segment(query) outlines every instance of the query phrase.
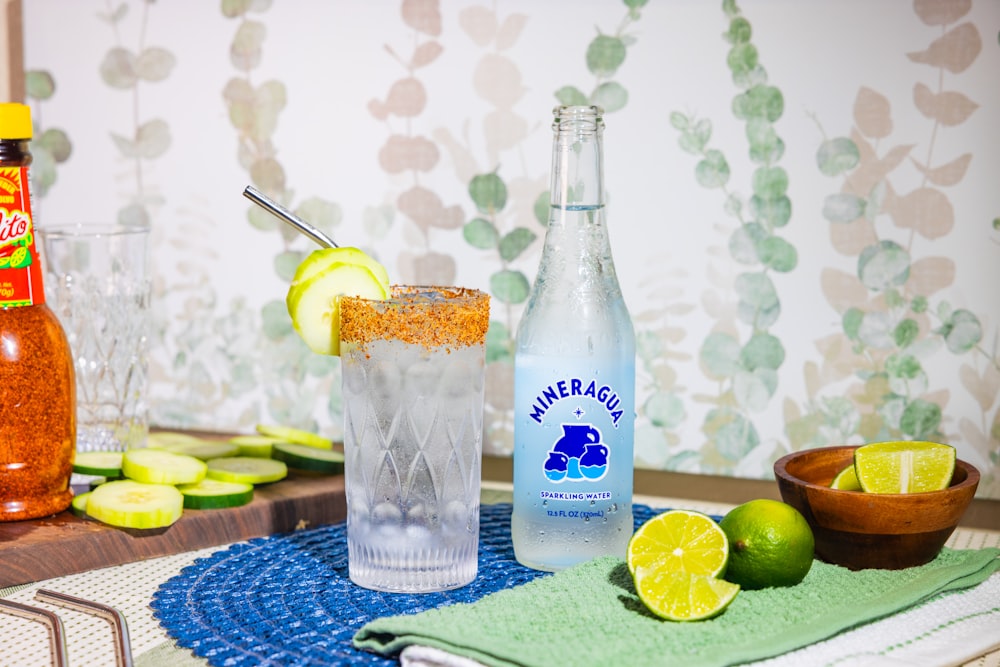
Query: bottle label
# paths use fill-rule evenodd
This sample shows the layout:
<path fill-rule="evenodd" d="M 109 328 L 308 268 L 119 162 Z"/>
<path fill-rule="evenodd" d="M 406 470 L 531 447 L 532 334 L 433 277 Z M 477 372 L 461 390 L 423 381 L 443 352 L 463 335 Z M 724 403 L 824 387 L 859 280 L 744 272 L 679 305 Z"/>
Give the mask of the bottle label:
<path fill-rule="evenodd" d="M 598 512 L 605 501 L 628 501 L 631 497 L 634 418 L 634 364 L 613 360 L 595 364 L 582 361 L 520 356 L 516 359 L 515 400 L 515 493 L 521 500 L 531 496 L 535 514 L 557 519 L 579 519 L 578 506 L 587 506 Z"/>
<path fill-rule="evenodd" d="M 29 190 L 29 168 L 23 167 L 0 167 L 0 308 L 37 305 L 45 303 L 41 265 L 36 249 Z"/>

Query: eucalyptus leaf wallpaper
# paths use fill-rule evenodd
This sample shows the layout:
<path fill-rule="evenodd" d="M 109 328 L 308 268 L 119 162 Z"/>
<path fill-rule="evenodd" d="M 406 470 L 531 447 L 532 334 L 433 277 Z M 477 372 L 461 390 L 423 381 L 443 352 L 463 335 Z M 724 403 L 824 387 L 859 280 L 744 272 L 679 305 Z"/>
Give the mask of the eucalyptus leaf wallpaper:
<path fill-rule="evenodd" d="M 994 0 L 392 0 L 31 0 L 24 3 L 26 87 L 37 127 L 34 147 L 37 223 L 115 219 L 153 227 L 156 316 L 149 391 L 153 424 L 248 432 L 256 422 L 281 422 L 340 437 L 339 360 L 310 354 L 292 330 L 283 299 L 296 264 L 314 248 L 241 195 L 251 183 L 347 244 L 361 247 L 385 263 L 394 282 L 475 286 L 491 293 L 485 450 L 503 456 L 512 450 L 512 339 L 539 261 L 546 216 L 552 106 L 594 103 L 606 108 L 606 179 L 614 259 L 639 339 L 635 462 L 645 468 L 766 479 L 776 457 L 794 449 L 891 439 L 927 439 L 950 443 L 984 472 L 979 496 L 1000 499 L 1000 3 Z"/>

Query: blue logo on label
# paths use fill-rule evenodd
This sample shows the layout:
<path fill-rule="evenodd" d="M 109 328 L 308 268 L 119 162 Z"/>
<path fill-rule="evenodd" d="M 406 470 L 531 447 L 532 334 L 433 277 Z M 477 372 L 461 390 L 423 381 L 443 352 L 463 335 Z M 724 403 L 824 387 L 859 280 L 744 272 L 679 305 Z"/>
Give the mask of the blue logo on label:
<path fill-rule="evenodd" d="M 608 467 L 608 447 L 601 443 L 601 432 L 591 424 L 562 424 L 563 434 L 555 443 L 543 465 L 546 477 L 553 482 L 561 482 L 566 480 L 598 481 L 606 475 Z"/>

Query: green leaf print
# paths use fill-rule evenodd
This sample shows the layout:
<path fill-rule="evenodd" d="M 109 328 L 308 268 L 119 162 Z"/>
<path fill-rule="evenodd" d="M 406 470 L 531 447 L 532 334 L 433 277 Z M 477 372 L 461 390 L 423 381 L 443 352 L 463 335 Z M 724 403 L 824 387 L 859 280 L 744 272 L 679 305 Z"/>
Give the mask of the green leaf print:
<path fill-rule="evenodd" d="M 653 425 L 661 428 L 674 429 L 680 425 L 685 415 L 684 403 L 675 393 L 660 390 L 653 393 L 646 399 L 643 410 Z"/>
<path fill-rule="evenodd" d="M 863 284 L 870 289 L 879 291 L 904 284 L 909 277 L 910 271 L 910 254 L 901 246 L 892 240 L 885 240 L 865 248 L 861 253 L 858 260 L 858 276 Z"/>
<path fill-rule="evenodd" d="M 734 76 L 749 73 L 757 67 L 759 61 L 758 52 L 756 48 L 753 44 L 745 42 L 738 42 L 729 52 L 727 58 L 727 64 Z"/>
<path fill-rule="evenodd" d="M 492 215 L 504 208 L 507 200 L 507 188 L 502 179 L 495 173 L 476 175 L 469 183 L 468 190 L 470 196 L 479 211 L 486 215 Z"/>
<path fill-rule="evenodd" d="M 510 304 L 518 304 L 526 301 L 530 290 L 530 283 L 522 272 L 513 270 L 505 269 L 492 274 L 490 278 L 490 289 L 492 294 L 503 303 Z"/>
<path fill-rule="evenodd" d="M 53 78 L 49 72 L 41 70 L 30 70 L 25 72 L 24 82 L 26 95 L 30 98 L 42 101 L 50 99 L 54 95 L 55 89 L 55 83 Z"/>
<path fill-rule="evenodd" d="M 587 67 L 592 74 L 599 77 L 611 77 L 623 63 L 626 56 L 626 46 L 620 37 L 605 35 L 599 35 L 592 40 L 587 49 L 586 56 Z"/>
<path fill-rule="evenodd" d="M 855 221 L 865 215 L 867 201 L 862 198 L 850 193 L 837 193 L 829 195 L 825 198 L 822 211 L 825 219 L 833 223 L 846 223 Z"/>
<path fill-rule="evenodd" d="M 753 86 L 733 99 L 733 112 L 736 117 L 742 120 L 762 120 L 772 123 L 778 120 L 783 113 L 784 100 L 780 90 L 775 87 L 759 84 Z"/>
<path fill-rule="evenodd" d="M 569 106 L 582 106 L 588 104 L 588 98 L 584 93 L 574 86 L 565 86 L 555 91 L 555 97 L 562 105 Z"/>
<path fill-rule="evenodd" d="M 610 81 L 601 84 L 593 92 L 590 99 L 590 104 L 602 107 L 607 114 L 621 109 L 626 106 L 628 99 L 628 93 L 622 85 L 614 81 Z"/>
<path fill-rule="evenodd" d="M 528 229 L 523 227 L 518 227 L 502 237 L 499 243 L 499 252 L 501 257 L 506 263 L 515 260 L 526 249 L 532 244 L 537 237 L 535 233 Z"/>
<path fill-rule="evenodd" d="M 759 261 L 766 266 L 778 272 L 790 272 L 797 266 L 797 252 L 795 247 L 781 237 L 769 236 L 758 243 L 756 250 Z"/>
<path fill-rule="evenodd" d="M 982 340 L 982 326 L 977 316 L 973 313 L 964 309 L 960 309 L 953 312 L 943 326 L 939 329 L 939 333 L 944 337 L 946 345 L 952 353 L 961 354 L 972 350 Z"/>
<path fill-rule="evenodd" d="M 785 351 L 779 339 L 769 333 L 755 333 L 740 352 L 740 360 L 742 367 L 749 371 L 753 371 L 759 368 L 778 370 L 785 359 Z"/>
<path fill-rule="evenodd" d="M 893 338 L 896 345 L 899 349 L 904 349 L 917 340 L 919 333 L 919 326 L 915 320 L 907 318 L 900 322 L 895 329 L 893 333 Z"/>
<path fill-rule="evenodd" d="M 850 139 L 842 137 L 823 141 L 818 150 L 816 158 L 819 169 L 824 175 L 833 177 L 841 175 L 854 169 L 860 163 L 860 153 L 855 143 Z"/>
<path fill-rule="evenodd" d="M 772 229 L 786 226 L 791 219 L 791 200 L 785 195 L 774 198 L 769 198 L 754 194 L 749 201 L 749 210 L 754 219 Z"/>
<path fill-rule="evenodd" d="M 752 37 L 752 30 L 751 25 L 744 17 L 736 17 L 730 23 L 728 31 L 724 34 L 724 38 L 733 45 L 740 45 L 749 43 Z"/>
<path fill-rule="evenodd" d="M 497 247 L 499 240 L 499 233 L 494 224 L 489 220 L 482 218 L 475 218 L 464 225 L 463 230 L 463 237 L 470 245 L 478 249 L 489 250 Z"/>
<path fill-rule="evenodd" d="M 934 439 L 941 422 L 942 412 L 939 405 L 918 398 L 907 404 L 900 418 L 900 430 L 905 434 L 919 440 Z"/>
<path fill-rule="evenodd" d="M 708 376 L 714 379 L 722 379 L 734 376 L 740 369 L 740 357 L 741 351 L 739 342 L 730 334 L 722 332 L 713 332 L 707 336 L 702 345 L 699 354 L 700 362 Z"/>
<path fill-rule="evenodd" d="M 712 149 L 706 152 L 704 158 L 696 165 L 696 179 L 701 186 L 707 188 L 716 188 L 723 187 L 728 181 L 730 174 L 730 170 L 725 157 L 720 151 Z"/>

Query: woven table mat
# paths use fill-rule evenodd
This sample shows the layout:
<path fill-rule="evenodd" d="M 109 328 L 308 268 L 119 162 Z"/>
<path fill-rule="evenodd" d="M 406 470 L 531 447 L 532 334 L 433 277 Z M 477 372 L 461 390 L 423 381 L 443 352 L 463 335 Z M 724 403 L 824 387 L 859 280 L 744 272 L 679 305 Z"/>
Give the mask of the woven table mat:
<path fill-rule="evenodd" d="M 348 579 L 346 525 L 342 523 L 239 543 L 194 563 L 159 588 L 150 606 L 168 634 L 213 665 L 395 665 L 399 662 L 354 649 L 350 639 L 369 620 L 389 615 L 411 613 L 459 602 L 471 602 L 493 592 L 522 584 L 545 574 L 525 567 L 515 561 L 510 533 L 511 504 L 481 506 L 478 575 L 472 584 L 450 591 L 414 595 L 376 592 L 356 586 Z M 636 526 L 660 511 L 638 504 L 632 505 Z"/>

